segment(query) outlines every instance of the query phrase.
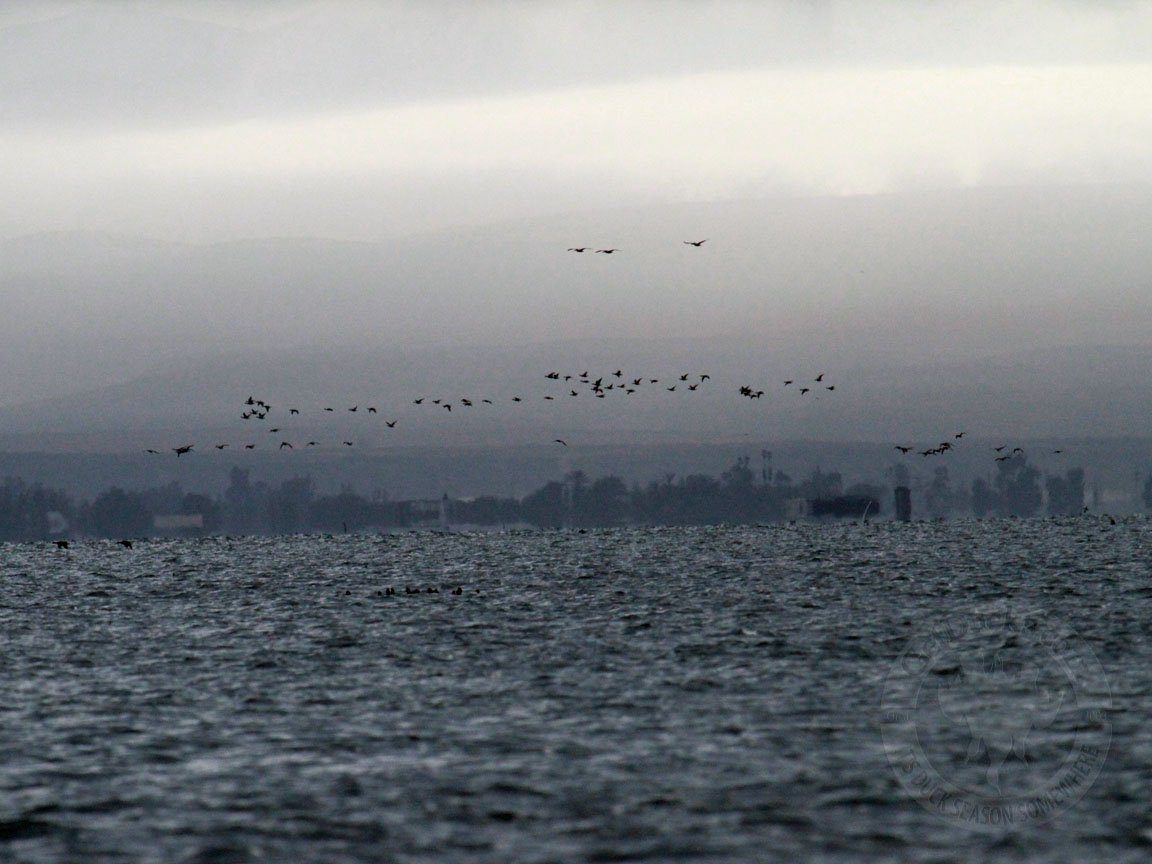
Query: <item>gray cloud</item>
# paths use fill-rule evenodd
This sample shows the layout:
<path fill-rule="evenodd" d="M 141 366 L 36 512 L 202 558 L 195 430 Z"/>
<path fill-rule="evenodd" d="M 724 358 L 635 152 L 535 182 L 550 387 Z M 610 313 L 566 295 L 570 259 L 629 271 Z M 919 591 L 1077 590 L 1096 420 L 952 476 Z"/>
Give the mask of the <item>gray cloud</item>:
<path fill-rule="evenodd" d="M 598 85 L 732 69 L 839 66 L 905 67 L 915 66 L 1052 65 L 1149 62 L 1152 9 L 1145 4 L 1041 2 L 951 3 L 852 2 L 573 2 L 445 2 L 226 4 L 123 2 L 22 3 L 7 8 L 0 20 L 0 119 L 7 130 L 36 124 L 55 127 L 176 126 L 371 108 L 397 104 Z"/>

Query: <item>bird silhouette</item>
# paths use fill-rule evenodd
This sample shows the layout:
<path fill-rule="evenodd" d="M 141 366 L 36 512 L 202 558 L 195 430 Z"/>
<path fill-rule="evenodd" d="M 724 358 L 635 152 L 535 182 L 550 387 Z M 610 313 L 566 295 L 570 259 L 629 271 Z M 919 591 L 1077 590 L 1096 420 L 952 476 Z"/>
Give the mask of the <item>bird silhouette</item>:
<path fill-rule="evenodd" d="M 557 443 L 567 447 L 569 446 L 565 440 L 561 439 L 554 439 L 554 443 Z"/>
<path fill-rule="evenodd" d="M 244 445 L 245 449 L 252 450 L 250 449 L 255 449 L 256 445 L 251 443 Z"/>
<path fill-rule="evenodd" d="M 155 454 L 159 454 L 159 451 L 150 448 L 145 450 L 146 453 Z"/>
<path fill-rule="evenodd" d="M 566 250 L 579 253 L 584 253 L 590 247 L 570 247 Z"/>
<path fill-rule="evenodd" d="M 419 405 L 423 403 L 424 399 L 424 397 L 420 397 L 422 398 L 414 399 L 413 404 Z"/>
<path fill-rule="evenodd" d="M 219 450 L 222 450 L 228 447 L 228 443 L 220 443 L 222 444 L 217 444 L 216 443 L 215 448 Z"/>
<path fill-rule="evenodd" d="M 391 421 L 385 421 L 385 425 L 389 428 L 394 428 L 398 422 L 395 420 Z"/>
<path fill-rule="evenodd" d="M 185 445 L 179 447 L 173 448 L 174 452 L 176 453 L 177 457 L 192 452 L 194 445 Z"/>
<path fill-rule="evenodd" d="M 298 409 L 294 408 L 289 408 L 290 415 L 297 415 L 300 413 Z"/>
<path fill-rule="evenodd" d="M 372 414 L 378 413 L 376 408 L 374 407 L 368 407 L 367 411 L 369 412 L 367 413 L 374 413 Z"/>
<path fill-rule="evenodd" d="M 822 382 L 823 376 L 824 378 L 824 373 L 820 373 L 814 380 L 816 382 Z"/>
<path fill-rule="evenodd" d="M 692 246 L 699 248 L 708 240 L 706 239 L 696 241 L 683 241 L 684 244 Z"/>
<path fill-rule="evenodd" d="M 602 254 L 606 254 L 610 255 L 619 250 L 616 248 L 608 248 L 604 249 L 597 249 L 596 253 Z"/>
<path fill-rule="evenodd" d="M 910 452 L 912 448 L 899 445 L 895 445 L 894 449 L 896 449 L 905 455 Z"/>
<path fill-rule="evenodd" d="M 349 447 L 353 446 L 353 442 L 349 441 L 343 441 L 344 445 Z"/>
<path fill-rule="evenodd" d="M 290 449 L 294 449 L 292 445 L 288 442 L 282 441 L 278 449 L 282 449 L 286 448 Z"/>

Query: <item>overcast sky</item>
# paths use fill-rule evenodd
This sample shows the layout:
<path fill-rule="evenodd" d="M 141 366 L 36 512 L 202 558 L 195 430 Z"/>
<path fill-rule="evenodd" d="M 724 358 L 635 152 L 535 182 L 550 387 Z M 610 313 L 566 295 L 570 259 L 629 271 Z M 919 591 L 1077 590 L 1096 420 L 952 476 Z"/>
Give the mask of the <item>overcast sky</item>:
<path fill-rule="evenodd" d="M 679 340 L 679 358 L 690 361 L 694 345 L 735 349 L 732 375 L 777 376 L 766 354 L 735 348 L 771 344 L 772 357 L 852 364 L 991 355 L 1063 345 L 1147 344 L 1152 285 L 1152 3 L 1001 0 L 994 2 L 429 2 L 39 2 L 0 5 L 0 369 L 0 404 L 70 392 L 233 351 L 378 350 L 443 343 L 521 345 L 595 339 Z M 564 251 L 583 243 L 624 247 L 612 258 Z M 683 239 L 710 239 L 697 251 Z"/>
<path fill-rule="evenodd" d="M 6 3 L 0 17 L 0 233 L 10 236 L 43 230 L 96 229 L 185 240 L 282 235 L 365 239 L 553 212 L 777 194 L 855 195 L 912 189 L 1028 184 L 1147 183 L 1152 173 L 1152 4 L 1133 2 L 737 2 L 163 2 L 50 2 Z"/>

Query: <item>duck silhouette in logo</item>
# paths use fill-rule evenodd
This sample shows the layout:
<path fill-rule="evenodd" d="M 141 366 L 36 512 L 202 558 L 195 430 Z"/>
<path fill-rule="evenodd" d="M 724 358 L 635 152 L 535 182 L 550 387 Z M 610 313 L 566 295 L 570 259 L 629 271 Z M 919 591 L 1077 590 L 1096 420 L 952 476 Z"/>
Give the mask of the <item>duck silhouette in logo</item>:
<path fill-rule="evenodd" d="M 971 765 L 986 765 L 983 788 L 998 795 L 1016 791 L 1001 788 L 1009 781 L 1001 773 L 1009 759 L 1023 763 L 1032 761 L 1032 737 L 1053 725 L 1068 695 L 1068 682 L 1046 672 L 1037 653 L 1019 650 L 1018 636 L 1009 636 L 998 649 L 965 657 L 960 664 L 943 666 L 933 670 L 939 681 L 936 697 L 940 712 L 951 724 L 966 730 L 968 743 L 964 761 Z"/>

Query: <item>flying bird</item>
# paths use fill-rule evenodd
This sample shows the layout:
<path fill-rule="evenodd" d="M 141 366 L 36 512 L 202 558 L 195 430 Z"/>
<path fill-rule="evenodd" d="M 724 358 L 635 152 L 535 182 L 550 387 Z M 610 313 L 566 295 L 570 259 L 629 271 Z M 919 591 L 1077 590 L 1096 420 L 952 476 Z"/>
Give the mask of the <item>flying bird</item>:
<path fill-rule="evenodd" d="M 222 444 L 217 444 L 216 443 L 215 448 L 219 450 L 222 450 L 228 447 L 228 443 L 220 443 Z"/>
<path fill-rule="evenodd" d="M 297 415 L 300 413 L 298 409 L 294 408 L 290 408 L 289 411 L 291 415 Z"/>
<path fill-rule="evenodd" d="M 193 449 L 194 445 L 187 445 L 179 447 L 173 449 L 177 456 L 178 457 L 185 454 L 190 453 Z"/>
<path fill-rule="evenodd" d="M 294 449 L 289 442 L 284 441 L 280 443 L 279 449 L 289 448 L 287 449 Z"/>
<path fill-rule="evenodd" d="M 608 248 L 606 249 L 597 249 L 595 253 L 606 254 L 612 254 L 619 250 L 616 248 Z"/>
<path fill-rule="evenodd" d="M 584 253 L 590 247 L 570 247 L 566 250 L 579 253 Z"/>
<path fill-rule="evenodd" d="M 905 455 L 910 452 L 913 448 L 899 445 L 895 445 L 894 449 L 896 449 Z"/>
<path fill-rule="evenodd" d="M 394 420 L 392 421 L 386 421 L 386 426 L 389 428 L 394 428 L 397 422 L 398 421 Z"/>
<path fill-rule="evenodd" d="M 702 246 L 707 240 L 707 238 L 702 240 L 696 241 L 682 241 L 686 245 L 690 245 L 698 248 Z"/>
<path fill-rule="evenodd" d="M 251 443 L 244 445 L 246 449 L 250 449 L 248 450 L 254 449 L 256 445 Z"/>
<path fill-rule="evenodd" d="M 554 443 L 557 443 L 567 447 L 569 446 L 565 440 L 561 439 L 554 439 Z"/>
<path fill-rule="evenodd" d="M 155 454 L 159 454 L 159 451 L 150 448 L 145 450 L 146 453 Z"/>

